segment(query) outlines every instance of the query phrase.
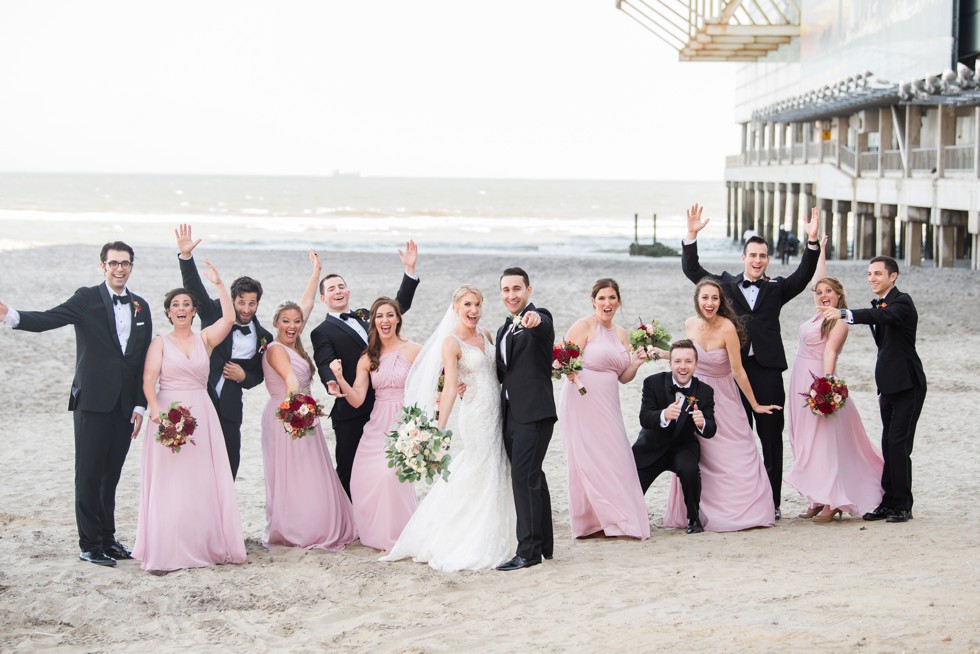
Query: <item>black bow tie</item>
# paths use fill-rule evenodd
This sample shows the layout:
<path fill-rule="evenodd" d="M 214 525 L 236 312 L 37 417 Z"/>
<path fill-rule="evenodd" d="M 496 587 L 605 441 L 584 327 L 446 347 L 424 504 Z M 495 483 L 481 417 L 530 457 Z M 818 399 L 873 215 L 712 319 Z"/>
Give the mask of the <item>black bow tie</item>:
<path fill-rule="evenodd" d="M 747 288 L 751 286 L 754 286 L 761 289 L 762 283 L 762 279 L 757 280 L 755 281 L 751 281 L 745 278 L 741 283 L 743 288 Z"/>
<path fill-rule="evenodd" d="M 356 320 L 360 321 L 360 318 L 355 310 L 350 312 L 344 312 L 339 315 L 341 320 L 346 320 L 352 318 Z"/>
<path fill-rule="evenodd" d="M 113 295 L 113 300 L 114 304 L 130 304 L 130 297 L 127 295 Z"/>
<path fill-rule="evenodd" d="M 871 300 L 871 304 L 873 308 L 878 308 L 883 304 L 883 300 L 876 298 Z"/>
<path fill-rule="evenodd" d="M 231 327 L 233 331 L 237 331 L 244 335 L 249 335 L 251 332 L 250 325 L 245 325 L 235 324 Z"/>
<path fill-rule="evenodd" d="M 688 391 L 690 387 L 681 387 L 675 384 L 671 384 L 671 389 L 674 394 L 681 393 L 687 395 L 686 391 Z"/>

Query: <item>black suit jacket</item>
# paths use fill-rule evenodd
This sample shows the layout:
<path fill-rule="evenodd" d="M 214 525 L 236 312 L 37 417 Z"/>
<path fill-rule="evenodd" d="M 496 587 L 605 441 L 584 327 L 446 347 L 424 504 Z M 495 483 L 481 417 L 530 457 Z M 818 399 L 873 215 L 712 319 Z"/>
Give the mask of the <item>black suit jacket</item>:
<path fill-rule="evenodd" d="M 872 333 L 878 348 L 875 372 L 875 378 L 879 393 L 889 394 L 903 391 L 918 386 L 926 386 L 926 379 L 923 368 L 915 347 L 918 314 L 910 296 L 893 287 L 883 300 L 884 307 L 865 309 L 855 309 L 851 311 L 854 323 L 872 325 Z"/>
<path fill-rule="evenodd" d="M 208 392 L 222 417 L 238 424 L 242 423 L 243 405 L 242 398 L 243 390 L 252 388 L 263 382 L 264 376 L 262 367 L 263 339 L 266 347 L 273 339 L 272 333 L 260 326 L 258 319 L 254 316 L 253 323 L 257 331 L 256 352 L 252 357 L 245 359 L 232 359 L 234 329 L 213 350 L 210 357 L 210 367 L 208 385 Z M 207 328 L 222 317 L 221 300 L 209 298 L 193 258 L 185 260 L 178 256 L 183 286 L 195 295 L 199 301 L 198 314 L 202 328 Z M 225 379 L 220 398 L 215 389 L 223 374 L 224 365 L 230 361 L 242 366 L 246 376 L 245 380 L 241 382 Z"/>
<path fill-rule="evenodd" d="M 511 410 L 518 421 L 528 423 L 548 419 L 557 420 L 551 374 L 552 357 L 555 335 L 552 316 L 548 310 L 528 304 L 521 315 L 529 311 L 536 311 L 541 316 L 541 324 L 531 329 L 520 328 L 507 335 L 512 326 L 510 318 L 497 330 L 496 347 L 496 363 L 498 379 L 501 383 L 501 399 L 509 402 Z M 506 364 L 501 349 L 502 343 L 506 346 Z M 507 333 L 506 344 L 503 338 Z"/>
<path fill-rule="evenodd" d="M 104 283 L 97 286 L 78 289 L 73 296 L 62 304 L 47 311 L 19 311 L 20 321 L 17 329 L 30 332 L 43 332 L 70 324 L 74 326 L 76 337 L 76 365 L 68 409 L 108 413 L 120 402 L 123 412 L 129 415 L 136 406 L 147 406 L 143 389 L 143 370 L 147 348 L 152 338 L 152 323 L 149 305 L 142 297 L 130 293 L 131 329 L 125 353 L 122 351 L 115 325 L 115 315 L 108 287 Z"/>
<path fill-rule="evenodd" d="M 639 419 L 642 428 L 632 448 L 638 467 L 644 467 L 652 464 L 672 450 L 688 448 L 700 455 L 700 448 L 696 427 L 688 411 L 690 403 L 685 399 L 681 415 L 665 427 L 661 427 L 660 413 L 676 401 L 672 386 L 673 382 L 671 372 L 660 372 L 644 379 Z M 697 405 L 704 415 L 705 425 L 700 437 L 711 438 L 717 433 L 714 412 L 713 389 L 693 376 L 689 393 L 697 398 Z"/>
<path fill-rule="evenodd" d="M 343 363 L 344 377 L 351 386 L 355 382 L 357 362 L 367 346 L 358 333 L 341 320 L 329 315 L 311 333 L 311 340 L 314 351 L 314 358 L 322 383 L 326 386 L 327 382 L 337 380 L 329 366 L 330 362 L 339 358 Z M 374 403 L 374 392 L 369 383 L 367 395 L 361 406 L 355 409 L 343 398 L 336 398 L 330 416 L 335 423 L 370 414 Z M 404 274 L 396 297 L 403 314 L 410 310 L 419 281 Z M 366 334 L 369 330 L 369 321 L 360 321 Z M 357 309 L 358 312 L 368 313 L 368 309 Z"/>
<path fill-rule="evenodd" d="M 725 272 L 717 275 L 707 271 L 700 265 L 696 242 L 683 245 L 682 266 L 684 274 L 696 284 L 706 277 L 711 277 L 720 283 L 724 293 L 732 304 L 736 314 L 742 317 L 749 338 L 741 351 L 744 364 L 751 346 L 756 362 L 763 367 L 784 370 L 788 368 L 782 341 L 779 318 L 782 306 L 805 290 L 815 273 L 820 251 L 805 247 L 797 270 L 787 277 L 776 277 L 763 282 L 756 300 L 755 307 L 751 309 L 739 287 L 744 278 L 743 272 L 735 275 Z"/>

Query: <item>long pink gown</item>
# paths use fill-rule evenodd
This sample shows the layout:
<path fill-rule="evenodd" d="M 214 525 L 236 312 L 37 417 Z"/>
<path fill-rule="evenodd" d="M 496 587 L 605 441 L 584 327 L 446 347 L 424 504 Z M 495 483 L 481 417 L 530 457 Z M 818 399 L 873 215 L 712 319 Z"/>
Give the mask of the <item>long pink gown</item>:
<path fill-rule="evenodd" d="M 596 333 L 583 350 L 583 369 L 578 375 L 581 385 L 587 389 L 587 394 L 581 396 L 575 384 L 566 380 L 560 395 L 559 422 L 567 457 L 569 508 L 572 536 L 576 538 L 603 531 L 607 536 L 624 536 L 647 540 L 650 534 L 648 513 L 621 411 L 618 378 L 629 365 L 629 354 L 614 330 L 597 325 Z"/>
<path fill-rule="evenodd" d="M 695 375 L 699 380 L 711 386 L 714 391 L 717 432 L 712 439 L 700 439 L 701 454 L 700 467 L 702 482 L 700 510 L 705 531 L 726 532 L 773 525 L 775 512 L 770 484 L 741 400 L 738 388 L 734 380 L 726 348 L 720 348 L 707 352 L 695 341 L 698 357 Z M 683 528 L 687 526 L 687 514 L 679 481 L 676 475 L 672 475 L 664 523 L 665 527 Z"/>
<path fill-rule="evenodd" d="M 270 398 L 262 414 L 262 447 L 266 492 L 266 524 L 262 540 L 264 546 L 281 545 L 338 551 L 357 538 L 350 503 L 336 473 L 319 424 L 313 433 L 295 440 L 291 437 L 276 416 L 278 406 L 287 395 L 285 380 L 270 366 L 267 355 L 262 359 L 265 382 Z M 275 341 L 269 347 L 283 347 L 289 356 L 290 365 L 301 388 L 308 390 L 313 373 L 303 356 Z"/>
<path fill-rule="evenodd" d="M 132 557 L 141 562 L 141 569 L 148 571 L 169 571 L 217 564 L 246 562 L 246 552 L 233 479 L 218 417 L 207 391 L 209 357 L 201 335 L 195 335 L 193 355 L 189 358 L 166 336 L 162 336 L 163 350 L 158 397 L 159 409 L 165 412 L 174 401 L 188 408 L 197 422 L 192 444 L 185 444 L 177 454 L 155 440 L 158 424 L 148 420 L 142 455 L 141 488 L 136 540 Z"/>
<path fill-rule="evenodd" d="M 381 355 L 377 370 L 370 373 L 375 395 L 375 402 L 369 421 L 364 428 L 352 466 L 350 487 L 355 520 L 362 545 L 389 552 L 418 506 L 413 484 L 399 482 L 394 468 L 389 468 L 385 454 L 386 434 L 393 430 L 404 403 L 404 386 L 411 364 L 400 350 Z"/>
<path fill-rule="evenodd" d="M 883 458 L 868 438 L 852 395 L 839 411 L 828 417 L 814 415 L 806 405 L 802 393 L 807 393 L 813 380 L 811 373 L 821 376 L 824 370 L 823 359 L 826 341 L 821 334 L 822 314 L 818 314 L 800 326 L 797 357 L 793 367 L 787 398 L 789 437 L 795 461 L 792 469 L 786 476 L 786 482 L 814 503 L 842 509 L 857 517 L 875 508 L 881 501 L 883 493 L 880 483 L 883 465 Z"/>

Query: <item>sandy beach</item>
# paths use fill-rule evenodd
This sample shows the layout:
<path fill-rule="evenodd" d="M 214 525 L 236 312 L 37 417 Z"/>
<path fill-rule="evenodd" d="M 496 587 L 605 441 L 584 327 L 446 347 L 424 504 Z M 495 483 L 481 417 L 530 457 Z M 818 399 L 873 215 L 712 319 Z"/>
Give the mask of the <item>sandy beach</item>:
<path fill-rule="evenodd" d="M 0 329 L 0 413 L 3 472 L 0 487 L 0 651 L 128 651 L 151 644 L 157 650 L 445 652 L 470 651 L 588 652 L 613 650 L 772 651 L 972 652 L 980 650 L 980 514 L 974 511 L 978 496 L 976 404 L 980 355 L 978 330 L 980 277 L 964 270 L 904 270 L 897 285 L 913 296 L 919 311 L 918 347 L 930 384 L 913 451 L 915 519 L 907 524 L 870 523 L 851 518 L 824 527 L 796 517 L 806 504 L 788 485 L 783 488 L 783 519 L 770 529 L 694 535 L 661 528 L 669 477 L 660 477 L 646 496 L 653 533 L 647 542 L 604 539 L 573 541 L 569 535 L 565 463 L 559 423 L 544 465 L 555 504 L 556 558 L 530 571 L 443 573 L 409 562 L 379 564 L 377 552 L 356 543 L 339 554 L 259 545 L 264 519 L 264 492 L 258 428 L 267 393 L 262 385 L 246 393 L 241 470 L 236 486 L 247 543 L 248 563 L 154 575 L 143 573 L 132 560 L 109 570 L 78 561 L 73 503 L 73 435 L 67 401 L 74 363 L 74 336 L 70 327 L 38 335 Z M 402 333 L 422 342 L 442 316 L 455 286 L 472 282 L 488 293 L 483 324 L 494 329 L 505 317 L 496 289 L 500 269 L 521 264 L 532 274 L 533 301 L 552 310 L 559 334 L 591 310 L 588 292 L 595 278 L 612 276 L 621 284 L 624 308 L 616 322 L 630 327 L 639 317 L 663 321 L 677 338 L 693 308 L 693 289 L 674 260 L 427 254 L 422 242 L 418 271 L 422 282 Z M 97 245 L 42 246 L 0 252 L 0 299 L 18 309 L 46 309 L 63 301 L 78 287 L 100 283 Z M 298 299 L 309 273 L 305 254 L 297 251 L 209 250 L 205 241 L 198 254 L 210 256 L 226 280 L 249 273 L 266 287 L 258 316 L 267 324 L 280 299 Z M 342 272 L 353 290 L 352 306 L 365 306 L 396 289 L 401 267 L 395 254 L 321 253 L 325 271 Z M 867 327 L 852 327 L 838 369 L 846 379 L 873 442 L 881 435 L 873 378 L 875 348 Z M 151 247 L 138 245 L 130 288 L 152 301 L 156 332 L 168 327 L 162 312 L 162 295 L 181 281 L 169 230 Z M 148 443 L 142 435 L 131 448 L 117 496 L 118 539 L 131 546 L 136 531 L 140 452 Z M 852 306 L 865 306 L 870 296 L 862 262 L 830 262 L 830 273 L 843 279 Z M 785 307 L 782 316 L 783 338 L 790 364 L 795 356 L 798 326 L 814 311 L 808 292 Z M 650 363 L 620 392 L 627 431 L 635 439 L 642 377 L 665 369 L 664 363 Z M 740 269 L 735 251 L 723 258 L 704 261 L 708 270 Z M 785 470 L 793 466 L 787 439 Z M 774 263 L 770 275 L 791 270 Z"/>

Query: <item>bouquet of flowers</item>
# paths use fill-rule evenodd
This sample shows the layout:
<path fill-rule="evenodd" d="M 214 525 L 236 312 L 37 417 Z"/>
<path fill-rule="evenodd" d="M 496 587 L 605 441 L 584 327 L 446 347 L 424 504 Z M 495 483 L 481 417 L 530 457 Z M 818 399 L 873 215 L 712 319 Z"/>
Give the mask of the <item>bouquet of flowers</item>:
<path fill-rule="evenodd" d="M 319 422 L 318 418 L 324 415 L 323 407 L 311 396 L 301 391 L 294 391 L 279 405 L 276 416 L 292 439 L 299 439 L 312 433 Z"/>
<path fill-rule="evenodd" d="M 628 338 L 631 348 L 635 351 L 643 348 L 649 352 L 653 348 L 668 349 L 670 345 L 670 341 L 672 337 L 660 323 L 656 321 L 652 321 L 644 324 L 641 319 L 641 324 L 635 329 L 629 331 Z"/>
<path fill-rule="evenodd" d="M 552 373 L 553 379 L 559 379 L 568 374 L 572 374 L 583 369 L 582 355 L 581 348 L 573 342 L 564 341 L 554 346 L 553 350 Z M 578 389 L 579 395 L 586 395 L 587 389 L 580 384 L 576 376 L 573 375 L 573 381 Z"/>
<path fill-rule="evenodd" d="M 178 402 L 172 402 L 169 407 L 168 412 L 160 412 L 160 423 L 155 439 L 174 453 L 179 453 L 182 446 L 188 443 L 196 445 L 192 437 L 197 425 L 196 419 L 192 416 L 188 407 L 183 406 Z"/>
<path fill-rule="evenodd" d="M 452 436 L 452 430 L 440 430 L 417 404 L 404 408 L 399 417 L 399 424 L 394 431 L 387 433 L 386 454 L 389 468 L 395 468 L 399 482 L 425 480 L 431 484 L 437 476 L 441 476 L 444 480 L 448 480 L 451 457 L 448 452 Z"/>
<path fill-rule="evenodd" d="M 819 377 L 810 372 L 813 381 L 808 392 L 799 393 L 806 398 L 805 405 L 816 415 L 828 417 L 840 410 L 846 403 L 849 394 L 847 386 L 843 380 L 833 375 Z"/>

